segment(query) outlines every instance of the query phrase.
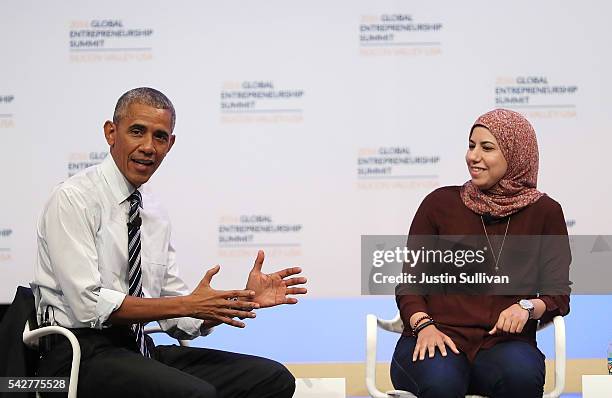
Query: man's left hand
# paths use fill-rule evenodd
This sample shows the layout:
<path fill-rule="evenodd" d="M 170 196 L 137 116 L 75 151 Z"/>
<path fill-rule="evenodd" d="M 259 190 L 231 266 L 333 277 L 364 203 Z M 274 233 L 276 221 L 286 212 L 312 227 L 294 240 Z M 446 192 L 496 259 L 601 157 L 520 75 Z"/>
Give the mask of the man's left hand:
<path fill-rule="evenodd" d="M 292 297 L 286 295 L 307 294 L 307 289 L 303 287 L 291 287 L 304 284 L 308 281 L 305 277 L 290 277 L 302 272 L 301 268 L 297 267 L 289 268 L 270 274 L 265 274 L 261 271 L 264 260 L 264 252 L 259 250 L 252 270 L 250 271 L 246 287 L 247 290 L 251 290 L 255 292 L 255 296 L 250 298 L 250 300 L 259 304 L 261 308 L 270 307 L 282 304 L 295 304 L 298 300 Z"/>

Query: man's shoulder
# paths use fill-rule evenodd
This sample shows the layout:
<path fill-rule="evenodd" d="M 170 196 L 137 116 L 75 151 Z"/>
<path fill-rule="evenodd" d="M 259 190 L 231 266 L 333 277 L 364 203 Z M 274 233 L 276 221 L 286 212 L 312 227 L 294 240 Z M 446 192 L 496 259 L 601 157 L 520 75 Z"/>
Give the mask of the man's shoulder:
<path fill-rule="evenodd" d="M 96 202 L 101 193 L 103 180 L 97 166 L 92 166 L 72 176 L 60 183 L 54 188 L 50 199 L 58 198 L 62 198 L 78 200 L 84 202 Z"/>

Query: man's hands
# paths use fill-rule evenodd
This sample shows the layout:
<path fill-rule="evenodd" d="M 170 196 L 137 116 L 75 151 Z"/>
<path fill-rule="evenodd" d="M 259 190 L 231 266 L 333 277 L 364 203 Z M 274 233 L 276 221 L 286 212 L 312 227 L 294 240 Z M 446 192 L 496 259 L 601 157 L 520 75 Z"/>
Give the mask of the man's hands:
<path fill-rule="evenodd" d="M 299 267 L 289 268 L 270 274 L 261 273 L 264 259 L 264 252 L 259 250 L 253 269 L 249 272 L 246 290 L 216 290 L 211 287 L 212 277 L 218 273 L 220 269 L 218 265 L 208 270 L 196 288 L 190 295 L 184 296 L 153 298 L 145 298 L 126 295 L 120 307 L 111 314 L 109 318 L 111 322 L 118 324 L 130 324 L 181 317 L 191 317 L 204 320 L 203 328 L 208 328 L 222 323 L 241 328 L 245 327 L 245 323 L 234 318 L 255 318 L 254 309 L 275 306 L 281 304 L 297 304 L 297 299 L 286 295 L 306 294 L 307 288 L 290 286 L 301 285 L 307 282 L 306 277 L 290 277 L 301 272 Z"/>
<path fill-rule="evenodd" d="M 256 316 L 252 309 L 270 307 L 281 304 L 296 304 L 298 299 L 286 295 L 305 294 L 308 290 L 303 287 L 290 287 L 303 284 L 307 281 L 305 277 L 290 277 L 301 272 L 299 267 L 289 268 L 270 274 L 261 273 L 264 259 L 264 252 L 259 250 L 253 269 L 249 272 L 246 290 L 231 290 L 225 291 L 213 289 L 210 284 L 214 275 L 218 273 L 220 269 L 218 265 L 208 270 L 196 289 L 186 299 L 188 316 L 208 321 L 213 324 L 225 323 L 229 325 L 241 328 L 245 327 L 244 323 L 233 318 L 252 318 Z"/>
<path fill-rule="evenodd" d="M 301 273 L 301 268 L 297 267 L 289 268 L 270 274 L 265 274 L 261 272 L 264 260 L 264 252 L 259 249 L 253 268 L 249 274 L 246 289 L 254 291 L 254 295 L 251 299 L 258 304 L 260 308 L 270 307 L 282 304 L 295 304 L 298 300 L 292 297 L 286 295 L 307 294 L 307 289 L 303 287 L 290 287 L 292 286 L 305 284 L 308 280 L 304 277 L 289 277 Z"/>
<path fill-rule="evenodd" d="M 242 318 L 253 318 L 256 316 L 254 312 L 243 310 L 246 309 L 255 309 L 261 306 L 252 300 L 256 292 L 249 290 L 233 290 L 223 291 L 213 289 L 210 285 L 213 276 L 219 272 L 220 268 L 218 265 L 207 271 L 204 277 L 194 291 L 187 298 L 188 302 L 193 310 L 189 312 L 192 317 L 211 321 L 214 323 L 225 323 L 229 325 L 241 328 L 245 327 L 244 323 L 233 318 L 237 317 Z"/>
<path fill-rule="evenodd" d="M 427 351 L 429 358 L 433 358 L 435 354 L 436 346 L 443 356 L 447 356 L 446 345 L 456 354 L 460 353 L 451 338 L 437 329 L 435 325 L 430 325 L 421 330 L 418 334 L 412 360 L 414 363 L 417 359 L 424 360 Z"/>

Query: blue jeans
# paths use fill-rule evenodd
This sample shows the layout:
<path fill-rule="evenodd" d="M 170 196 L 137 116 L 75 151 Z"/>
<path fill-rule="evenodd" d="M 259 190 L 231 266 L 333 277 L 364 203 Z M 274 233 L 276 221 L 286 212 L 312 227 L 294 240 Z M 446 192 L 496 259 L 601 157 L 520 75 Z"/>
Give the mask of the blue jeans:
<path fill-rule="evenodd" d="M 535 347 L 522 341 L 511 341 L 498 344 L 491 348 L 480 350 L 471 364 L 464 353 L 455 354 L 447 347 L 447 356 L 443 357 L 437 349 L 434 358 L 429 358 L 427 353 L 424 360 L 411 361 L 416 342 L 415 338 L 402 335 L 397 344 L 392 360 L 390 372 L 394 388 L 411 392 L 419 398 L 464 398 L 466 394 L 475 394 L 495 398 L 542 398 L 545 377 L 544 355 Z"/>

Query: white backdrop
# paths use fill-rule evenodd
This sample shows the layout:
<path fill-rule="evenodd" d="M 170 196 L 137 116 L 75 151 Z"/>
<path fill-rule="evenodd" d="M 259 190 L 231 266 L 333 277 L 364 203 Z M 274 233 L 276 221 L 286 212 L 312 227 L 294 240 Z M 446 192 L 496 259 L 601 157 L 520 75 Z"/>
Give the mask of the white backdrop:
<path fill-rule="evenodd" d="M 359 246 L 361 234 L 405 234 L 420 200 L 437 185 L 460 185 L 469 177 L 463 162 L 469 128 L 477 116 L 500 105 L 523 112 L 535 126 L 540 144 L 540 188 L 562 204 L 572 234 L 610 233 L 610 146 L 612 89 L 609 20 L 612 7 L 607 1 L 515 1 L 511 3 L 483 1 L 295 1 L 169 2 L 155 1 L 55 2 L 4 0 L 0 26 L 0 175 L 2 184 L 0 214 L 0 301 L 10 302 L 16 285 L 30 281 L 36 252 L 35 222 L 52 187 L 83 167 L 100 161 L 107 153 L 101 125 L 111 116 L 117 98 L 128 89 L 144 85 L 158 88 L 171 98 L 177 110 L 176 145 L 148 186 L 160 196 L 171 217 L 183 275 L 192 287 L 210 265 L 222 264 L 216 287 L 241 287 L 258 248 L 267 250 L 266 270 L 300 264 L 308 277 L 311 297 L 347 297 L 359 295 Z"/>

